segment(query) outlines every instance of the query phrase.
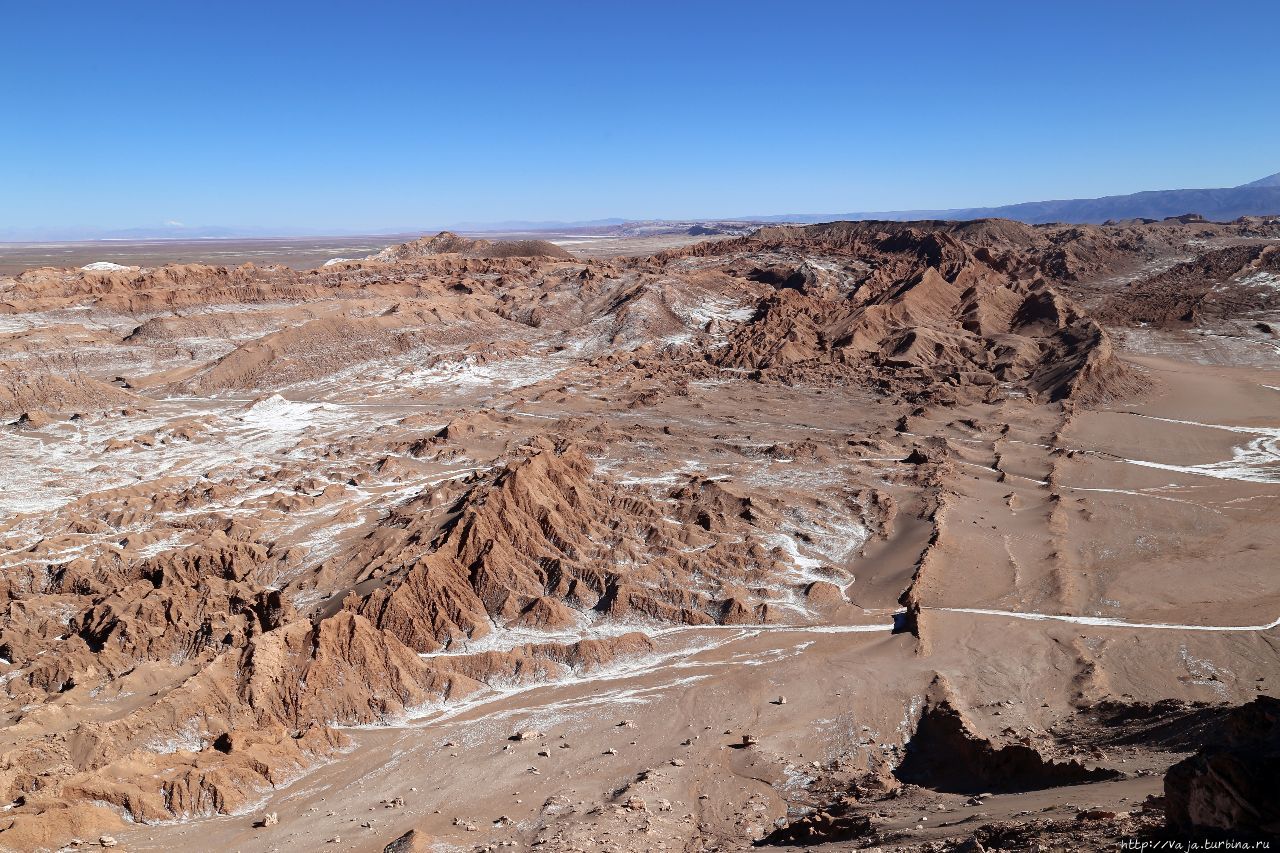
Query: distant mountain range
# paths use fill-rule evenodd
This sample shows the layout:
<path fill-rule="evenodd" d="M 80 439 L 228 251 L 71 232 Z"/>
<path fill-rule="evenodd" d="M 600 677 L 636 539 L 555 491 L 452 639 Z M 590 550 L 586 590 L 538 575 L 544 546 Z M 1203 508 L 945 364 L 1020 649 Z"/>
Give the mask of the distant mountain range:
<path fill-rule="evenodd" d="M 1245 215 L 1280 215 L 1280 172 L 1261 179 L 1232 188 L 1159 190 L 1089 199 L 1075 199 L 1029 202 L 994 207 L 829 214 L 797 214 L 744 217 L 757 221 L 780 222 L 820 222 L 838 220 L 881 219 L 899 221 L 922 219 L 964 220 L 986 218 L 1007 218 L 1032 224 L 1055 223 L 1100 223 L 1111 220 L 1140 219 L 1161 219 L 1191 213 L 1199 214 L 1211 221 L 1229 221 Z"/>
<path fill-rule="evenodd" d="M 1193 213 L 1212 221 L 1229 221 L 1245 215 L 1280 215 L 1280 172 L 1240 186 L 1227 188 L 1158 190 L 1098 198 L 1038 201 L 990 207 L 863 212 L 772 214 L 722 218 L 641 221 L 613 218 L 582 221 L 520 221 L 451 223 L 445 229 L 465 232 L 570 231 L 593 229 L 620 234 L 661 230 L 661 226 L 731 223 L 735 225 L 789 222 L 801 223 L 878 219 L 897 221 L 928 219 L 962 220 L 986 218 L 1004 218 L 1030 223 L 1101 223 L 1112 220 L 1161 219 Z M 359 235 L 425 233 L 442 227 L 400 227 L 370 230 L 225 227 L 164 226 L 112 230 L 91 228 L 0 228 L 0 242 L 6 241 L 147 240 L 278 238 L 312 236 L 350 237 Z"/>

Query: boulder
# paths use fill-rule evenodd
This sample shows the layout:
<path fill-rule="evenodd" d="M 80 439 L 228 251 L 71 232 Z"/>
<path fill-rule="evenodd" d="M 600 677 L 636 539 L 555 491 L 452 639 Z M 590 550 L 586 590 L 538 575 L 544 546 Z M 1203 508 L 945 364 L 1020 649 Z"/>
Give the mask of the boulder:
<path fill-rule="evenodd" d="M 870 818 L 865 815 L 842 813 L 838 806 L 828 811 L 821 811 L 810 814 L 777 828 L 758 843 L 762 846 L 806 846 L 851 840 L 870 834 L 872 830 Z"/>
<path fill-rule="evenodd" d="M 383 849 L 383 853 L 423 853 L 431 847 L 430 841 L 425 835 L 411 828 L 403 834 L 386 845 Z"/>
<path fill-rule="evenodd" d="M 1261 695 L 1252 702 L 1233 710 L 1225 720 L 1221 741 L 1203 747 L 1194 755 L 1176 764 L 1166 773 L 1164 786 L 1166 816 L 1170 828 L 1182 832 L 1218 831 L 1261 836 L 1280 836 L 1280 721 L 1280 699 Z"/>

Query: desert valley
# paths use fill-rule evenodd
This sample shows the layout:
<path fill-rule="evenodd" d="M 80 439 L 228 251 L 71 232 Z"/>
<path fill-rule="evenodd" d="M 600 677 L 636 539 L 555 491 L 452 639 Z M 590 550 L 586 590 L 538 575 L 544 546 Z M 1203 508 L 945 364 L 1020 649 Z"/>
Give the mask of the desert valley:
<path fill-rule="evenodd" d="M 1220 224 L 1190 216 L 1094 225 L 1028 225 L 1002 219 L 790 225 L 582 253 L 570 241 L 473 239 L 445 232 L 302 270 L 271 264 L 44 267 L 0 276 L 0 560 L 4 606 L 0 629 L 0 849 L 115 846 L 128 850 L 731 850 L 790 844 L 825 850 L 1112 850 L 1118 839 L 1225 830 L 1265 837 L 1280 831 L 1274 780 L 1280 753 L 1280 527 L 1280 219 L 1251 216 Z"/>

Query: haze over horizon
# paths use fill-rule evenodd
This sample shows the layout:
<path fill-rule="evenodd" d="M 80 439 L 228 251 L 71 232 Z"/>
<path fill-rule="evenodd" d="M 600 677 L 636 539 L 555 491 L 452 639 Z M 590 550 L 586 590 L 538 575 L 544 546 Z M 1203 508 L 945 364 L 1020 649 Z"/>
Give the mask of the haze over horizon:
<path fill-rule="evenodd" d="M 57 63 L 42 38 L 17 38 L 0 59 L 0 73 L 14 81 L 9 111 L 22 122 L 0 141 L 0 235 L 199 226 L 282 233 L 371 233 L 472 223 L 704 218 L 778 214 L 974 207 L 1161 189 L 1236 186 L 1275 172 L 1280 115 L 1262 107 L 1280 81 L 1267 44 L 1280 15 L 1269 3 L 1236 3 L 1212 16 L 1193 4 L 1079 4 L 1066 11 L 997 3 L 977 10 L 939 3 L 908 13 L 833 3 L 783 17 L 766 3 L 712 3 L 640 16 L 605 7 L 584 15 L 576 4 L 500 5 L 479 11 L 378 6 L 363 17 L 335 4 L 224 4 L 216 10 L 137 1 L 121 5 L 31 4 L 9 11 L 13 33 L 58 33 Z"/>

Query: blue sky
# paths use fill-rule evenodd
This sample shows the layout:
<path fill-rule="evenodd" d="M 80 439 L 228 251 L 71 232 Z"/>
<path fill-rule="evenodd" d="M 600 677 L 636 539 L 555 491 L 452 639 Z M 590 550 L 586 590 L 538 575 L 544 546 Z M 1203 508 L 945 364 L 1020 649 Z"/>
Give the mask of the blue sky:
<path fill-rule="evenodd" d="M 0 69 L 0 229 L 153 226 L 163 223 L 324 230 L 423 227 L 469 221 L 718 216 L 967 206 L 1178 187 L 1235 185 L 1280 170 L 1280 64 L 1275 61 L 1280 2 L 803 2 L 353 2 L 171 2 L 16 0 L 4 4 Z"/>

